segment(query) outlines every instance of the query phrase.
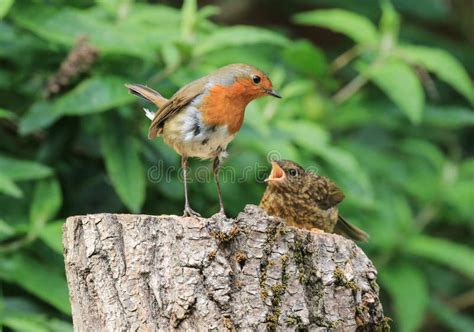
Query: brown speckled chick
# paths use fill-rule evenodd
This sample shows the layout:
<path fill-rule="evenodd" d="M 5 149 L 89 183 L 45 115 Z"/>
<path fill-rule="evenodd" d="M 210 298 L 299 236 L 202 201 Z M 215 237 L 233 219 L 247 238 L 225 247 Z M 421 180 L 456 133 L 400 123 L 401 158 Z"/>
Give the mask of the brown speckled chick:
<path fill-rule="evenodd" d="M 267 187 L 259 206 L 269 214 L 284 219 L 287 225 L 312 230 L 316 229 L 331 233 L 336 233 L 357 241 L 367 242 L 368 234 L 347 222 L 338 213 L 337 206 L 344 198 L 344 194 L 335 184 L 325 177 L 306 171 L 299 165 L 289 160 L 272 161 L 272 171 L 267 180 Z"/>

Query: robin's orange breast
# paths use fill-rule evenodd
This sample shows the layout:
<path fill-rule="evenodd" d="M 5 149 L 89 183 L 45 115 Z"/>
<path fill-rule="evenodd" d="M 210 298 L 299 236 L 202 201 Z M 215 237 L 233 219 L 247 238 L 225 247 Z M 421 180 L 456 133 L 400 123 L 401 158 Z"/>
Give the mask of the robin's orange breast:
<path fill-rule="evenodd" d="M 229 86 L 216 85 L 210 89 L 207 95 L 203 97 L 203 100 L 200 109 L 202 113 L 202 118 L 203 122 L 209 125 L 222 125 L 227 126 L 228 130 L 231 135 L 235 134 L 241 127 L 243 122 L 245 109 L 248 103 L 257 97 L 257 96 L 253 94 L 251 88 L 246 81 L 238 80 L 236 82 Z"/>

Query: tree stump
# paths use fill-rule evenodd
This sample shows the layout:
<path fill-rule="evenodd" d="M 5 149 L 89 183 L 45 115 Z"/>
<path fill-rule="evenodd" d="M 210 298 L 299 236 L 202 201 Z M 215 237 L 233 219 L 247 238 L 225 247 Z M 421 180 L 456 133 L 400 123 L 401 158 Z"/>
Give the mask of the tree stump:
<path fill-rule="evenodd" d="M 172 330 L 189 331 L 228 330 L 263 331 L 267 330 L 346 331 L 366 331 L 383 330 L 387 328 L 378 294 L 376 280 L 377 272 L 370 260 L 354 242 L 334 234 L 317 233 L 286 227 L 280 219 L 271 217 L 256 206 L 249 205 L 235 220 L 216 215 L 208 219 L 164 215 L 160 216 L 113 214 L 100 214 L 70 217 L 62 229 L 66 270 L 75 331 L 164 331 Z"/>

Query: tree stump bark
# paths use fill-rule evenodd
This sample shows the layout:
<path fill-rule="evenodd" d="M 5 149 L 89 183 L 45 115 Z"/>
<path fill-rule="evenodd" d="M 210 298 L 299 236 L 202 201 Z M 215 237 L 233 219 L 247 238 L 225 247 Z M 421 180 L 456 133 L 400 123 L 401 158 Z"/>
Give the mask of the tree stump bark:
<path fill-rule="evenodd" d="M 70 217 L 62 229 L 66 270 L 73 316 L 74 330 L 79 331 L 159 331 L 164 330 L 199 331 L 215 330 L 260 331 L 268 330 L 345 331 L 366 331 L 383 330 L 387 328 L 378 294 L 376 280 L 377 272 L 372 263 L 354 242 L 334 234 L 321 234 L 285 227 L 280 219 L 270 217 L 257 207 L 250 205 L 234 220 L 217 215 L 209 219 L 168 216 L 101 214 Z"/>

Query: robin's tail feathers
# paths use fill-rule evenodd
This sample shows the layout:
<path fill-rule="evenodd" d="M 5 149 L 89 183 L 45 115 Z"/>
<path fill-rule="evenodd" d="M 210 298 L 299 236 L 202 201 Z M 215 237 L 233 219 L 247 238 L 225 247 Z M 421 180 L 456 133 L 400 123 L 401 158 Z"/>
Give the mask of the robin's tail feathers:
<path fill-rule="evenodd" d="M 346 237 L 355 240 L 355 241 L 368 242 L 369 236 L 367 233 L 355 226 L 351 224 L 347 221 L 341 216 L 339 216 L 334 231 L 334 233 L 345 236 Z"/>
<path fill-rule="evenodd" d="M 150 101 L 159 107 L 163 106 L 168 100 L 161 95 L 161 94 L 154 90 L 146 86 L 138 84 L 127 84 L 124 86 L 126 86 L 131 94 L 132 94 Z"/>

